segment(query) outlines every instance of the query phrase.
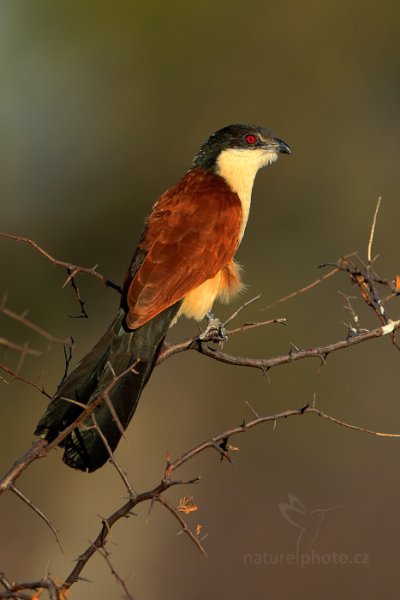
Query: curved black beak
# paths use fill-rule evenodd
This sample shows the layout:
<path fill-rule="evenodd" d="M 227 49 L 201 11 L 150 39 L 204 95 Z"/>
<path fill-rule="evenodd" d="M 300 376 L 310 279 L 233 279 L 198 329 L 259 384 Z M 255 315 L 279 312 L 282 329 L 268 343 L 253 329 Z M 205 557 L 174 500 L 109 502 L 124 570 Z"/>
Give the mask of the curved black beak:
<path fill-rule="evenodd" d="M 278 152 L 282 153 L 291 154 L 291 149 L 288 145 L 287 143 L 280 139 L 276 138 L 275 137 L 275 142 L 277 146 Z"/>

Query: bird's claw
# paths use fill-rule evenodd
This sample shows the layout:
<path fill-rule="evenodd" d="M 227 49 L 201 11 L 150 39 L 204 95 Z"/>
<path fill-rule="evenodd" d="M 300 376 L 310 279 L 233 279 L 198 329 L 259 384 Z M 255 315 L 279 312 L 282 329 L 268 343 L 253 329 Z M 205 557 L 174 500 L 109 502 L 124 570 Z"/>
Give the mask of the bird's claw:
<path fill-rule="evenodd" d="M 199 340 L 207 340 L 217 342 L 227 342 L 226 330 L 222 322 L 212 313 L 207 313 L 207 325 L 205 329 L 199 336 Z"/>

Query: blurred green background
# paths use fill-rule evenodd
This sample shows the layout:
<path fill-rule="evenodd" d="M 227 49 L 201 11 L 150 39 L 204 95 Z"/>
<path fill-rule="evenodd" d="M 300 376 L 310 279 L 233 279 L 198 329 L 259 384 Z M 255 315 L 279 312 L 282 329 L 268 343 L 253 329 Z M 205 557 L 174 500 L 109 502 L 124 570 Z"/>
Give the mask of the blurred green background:
<path fill-rule="evenodd" d="M 307 294 L 262 314 L 259 308 L 320 276 L 315 266 L 357 249 L 365 254 L 376 196 L 383 195 L 374 245 L 379 273 L 392 278 L 400 271 L 398 243 L 399 203 L 400 6 L 398 2 L 236 2 L 75 2 L 2 2 L 0 8 L 0 229 L 31 237 L 58 258 L 88 266 L 95 265 L 113 281 L 121 281 L 153 201 L 184 173 L 201 143 L 212 131 L 232 122 L 256 123 L 271 128 L 292 147 L 294 153 L 257 175 L 250 221 L 238 256 L 248 288 L 243 300 L 262 292 L 262 300 L 248 308 L 241 321 L 286 316 L 289 325 L 253 331 L 231 339 L 225 350 L 243 355 L 270 356 L 286 352 L 291 342 L 303 347 L 344 338 L 349 317 L 337 292 L 355 293 L 342 275 Z M 202 523 L 209 559 L 203 559 L 167 512 L 157 505 L 146 520 L 148 506 L 140 505 L 136 516 L 115 526 L 109 546 L 114 564 L 135 598 L 155 600 L 256 597 L 330 599 L 354 597 L 377 598 L 384 580 L 388 598 L 398 593 L 399 483 L 398 473 L 399 441 L 372 437 L 309 417 L 262 427 L 231 442 L 241 448 L 231 466 L 210 451 L 186 466 L 180 476 L 203 476 L 198 486 L 173 490 L 166 496 L 175 504 L 183 494 L 193 494 L 200 510 L 187 518 L 191 526 Z M 399 355 L 386 338 L 331 356 L 322 371 L 315 360 L 271 370 L 268 379 L 257 372 L 218 364 L 193 353 L 176 356 L 156 370 L 117 456 L 138 492 L 154 486 L 161 479 L 167 450 L 174 457 L 210 436 L 251 417 L 245 399 L 262 415 L 310 403 L 315 392 L 319 408 L 353 423 L 385 431 L 400 431 L 397 373 Z M 100 526 L 100 518 L 118 507 L 125 492 L 111 465 L 92 475 L 74 472 L 63 465 L 58 451 L 25 472 L 18 485 L 60 529 L 66 555 L 61 554 L 48 528 L 11 493 L 0 500 L 0 568 L 11 579 L 38 579 L 49 569 L 54 577 L 62 579 Z M 78 280 L 90 319 L 70 319 L 80 311 L 70 288 L 60 289 L 66 274 L 23 245 L 0 238 L 1 292 L 9 291 L 8 307 L 18 312 L 29 308 L 29 318 L 55 335 L 76 339 L 75 361 L 91 347 L 111 320 L 118 302 L 116 294 L 88 276 Z M 46 404 L 46 399 L 22 383 L 1 384 L 1 473 L 30 445 L 35 424 Z M 22 373 L 53 391 L 64 370 L 63 351 L 0 314 L 1 336 L 42 349 L 43 357 L 26 359 Z M 97 555 L 82 574 L 91 581 L 73 586 L 72 598 L 118 598 L 121 592 L 101 557 Z M 287 503 L 290 492 L 305 505 L 300 529 L 283 518 L 278 504 Z M 299 549 L 328 556 L 327 563 L 296 568 L 285 560 Z M 197 324 L 183 320 L 170 334 L 173 340 L 197 333 Z M 358 301 L 354 301 L 364 328 L 378 325 Z M 284 557 L 279 564 L 255 564 L 263 554 Z M 1 350 L 1 361 L 15 368 L 19 356 Z M 367 554 L 367 565 L 351 564 L 355 553 Z M 332 565 L 334 552 L 345 556 L 348 564 Z M 317 510 L 334 507 L 319 524 Z M 215 307 L 219 316 L 228 316 L 233 308 Z M 390 315 L 398 319 L 398 304 L 392 303 Z"/>

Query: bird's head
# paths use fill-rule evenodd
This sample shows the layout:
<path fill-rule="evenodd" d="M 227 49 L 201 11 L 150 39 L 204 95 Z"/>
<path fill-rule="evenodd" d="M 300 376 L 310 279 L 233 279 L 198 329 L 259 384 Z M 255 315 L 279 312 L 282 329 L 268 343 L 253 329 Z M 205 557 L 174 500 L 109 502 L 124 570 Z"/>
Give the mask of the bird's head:
<path fill-rule="evenodd" d="M 254 125 L 247 125 L 237 124 L 228 126 L 213 134 L 203 145 L 192 163 L 191 171 L 198 168 L 209 170 L 223 178 L 233 192 L 237 193 L 242 203 L 244 214 L 244 227 L 247 219 L 254 179 L 259 169 L 276 160 L 280 153 L 291 154 L 290 147 L 282 140 L 274 136 L 270 130 Z"/>
<path fill-rule="evenodd" d="M 192 164 L 192 169 L 198 167 L 215 170 L 218 174 L 232 163 L 232 167 L 249 170 L 254 176 L 259 169 L 276 160 L 280 153 L 291 154 L 291 149 L 285 142 L 275 136 L 270 130 L 254 125 L 233 124 L 223 128 L 212 134 L 200 149 Z"/>

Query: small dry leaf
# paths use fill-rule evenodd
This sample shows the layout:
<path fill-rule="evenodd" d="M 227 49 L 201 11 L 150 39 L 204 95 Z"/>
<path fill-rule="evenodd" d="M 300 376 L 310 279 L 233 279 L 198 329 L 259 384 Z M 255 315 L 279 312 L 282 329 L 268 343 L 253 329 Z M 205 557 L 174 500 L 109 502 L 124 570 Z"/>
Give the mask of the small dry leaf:
<path fill-rule="evenodd" d="M 236 447 L 230 444 L 228 444 L 228 448 L 230 450 L 228 451 L 237 452 L 241 449 L 238 447 Z"/>
<path fill-rule="evenodd" d="M 396 275 L 395 280 L 395 285 L 396 289 L 400 290 L 400 275 Z"/>
<path fill-rule="evenodd" d="M 193 496 L 185 496 L 180 499 L 177 509 L 181 512 L 188 514 L 197 510 L 198 510 L 198 506 L 194 503 L 194 499 Z"/>
<path fill-rule="evenodd" d="M 369 302 L 369 288 L 363 275 L 355 275 L 355 280 L 360 287 L 362 297 L 364 301 Z"/>
<path fill-rule="evenodd" d="M 197 538 L 200 534 L 203 527 L 203 525 L 199 524 L 198 523 L 195 529 L 195 534 Z"/>

